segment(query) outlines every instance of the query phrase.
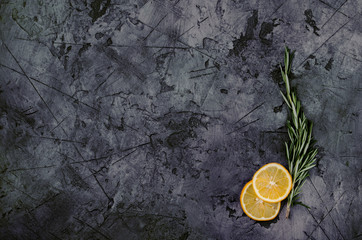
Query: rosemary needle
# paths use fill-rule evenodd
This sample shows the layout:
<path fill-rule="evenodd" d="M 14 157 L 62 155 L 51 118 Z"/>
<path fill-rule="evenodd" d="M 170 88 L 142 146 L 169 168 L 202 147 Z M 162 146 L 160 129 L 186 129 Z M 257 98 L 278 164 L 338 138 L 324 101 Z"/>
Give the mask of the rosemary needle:
<path fill-rule="evenodd" d="M 286 218 L 288 218 L 290 213 L 290 209 L 294 204 L 299 204 L 309 208 L 309 207 L 299 201 L 298 200 L 298 196 L 301 192 L 301 188 L 309 175 L 309 170 L 315 166 L 316 156 L 318 151 L 314 146 L 315 141 L 312 137 L 312 132 L 313 124 L 305 116 L 301 108 L 301 104 L 297 97 L 295 92 L 291 88 L 288 75 L 290 74 L 291 68 L 291 63 L 295 52 L 290 53 L 289 49 L 285 47 L 284 65 L 285 65 L 284 69 L 280 66 L 282 77 L 285 84 L 285 94 L 281 91 L 280 91 L 291 113 L 291 120 L 287 120 L 287 125 L 290 142 L 285 144 L 289 170 L 292 177 L 292 189 L 287 199 L 287 205 Z"/>

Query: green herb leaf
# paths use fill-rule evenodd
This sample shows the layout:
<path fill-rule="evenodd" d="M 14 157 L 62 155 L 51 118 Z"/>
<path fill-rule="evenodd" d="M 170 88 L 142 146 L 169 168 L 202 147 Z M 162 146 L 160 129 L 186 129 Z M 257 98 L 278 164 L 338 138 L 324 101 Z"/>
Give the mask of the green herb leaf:
<path fill-rule="evenodd" d="M 303 202 L 297 201 L 299 202 L 294 202 L 295 205 L 299 204 L 300 205 L 306 207 L 307 209 L 311 209 L 310 208 L 308 205 L 301 203 Z"/>

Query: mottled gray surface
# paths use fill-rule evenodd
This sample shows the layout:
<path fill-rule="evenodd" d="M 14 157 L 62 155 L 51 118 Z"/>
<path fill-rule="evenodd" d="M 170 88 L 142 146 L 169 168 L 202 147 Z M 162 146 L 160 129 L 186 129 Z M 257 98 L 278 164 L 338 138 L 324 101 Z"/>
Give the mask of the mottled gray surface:
<path fill-rule="evenodd" d="M 361 219 L 362 101 L 362 2 L 357 0 L 266 0 L 236 1 L 176 0 L 172 1 L 56 0 L 1 0 L 0 9 L 0 149 L 0 239 L 304 239 L 362 239 Z M 271 161 L 286 165 L 283 143 L 287 138 L 285 124 L 288 114 L 279 91 L 282 86 L 278 65 L 282 61 L 285 44 L 296 51 L 293 69 L 293 82 L 308 118 L 315 122 L 314 134 L 319 146 L 319 161 L 303 188 L 301 199 L 310 209 L 299 206 L 293 207 L 290 219 L 285 219 L 284 204 L 278 219 L 260 225 L 243 214 L 239 201 L 239 195 L 243 186 L 258 168 Z"/>

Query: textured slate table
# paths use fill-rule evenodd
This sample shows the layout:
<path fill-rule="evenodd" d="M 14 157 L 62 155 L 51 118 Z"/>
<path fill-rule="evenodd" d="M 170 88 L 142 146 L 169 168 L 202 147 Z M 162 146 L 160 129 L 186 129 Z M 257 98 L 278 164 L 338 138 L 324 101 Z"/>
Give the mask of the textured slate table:
<path fill-rule="evenodd" d="M 361 1 L 351 0 L 299 1 L 295 0 L 215 1 L 180 0 L 176 1 L 146 0 L 131 1 L 89 0 L 49 1 L 2 0 L 0 4 L 0 88 L 0 132 L 1 136 L 0 173 L 0 239 L 303 239 L 362 239 L 361 218 L 362 63 Z M 283 49 L 286 44 L 296 52 L 293 68 L 293 85 L 297 90 L 307 116 L 315 122 L 314 135 L 319 147 L 319 161 L 303 188 L 301 199 L 310 209 L 299 206 L 293 207 L 290 219 L 285 219 L 284 204 L 278 218 L 268 223 L 257 223 L 244 215 L 239 204 L 239 195 L 243 186 L 258 168 L 271 161 L 286 165 L 283 143 L 287 138 L 285 124 L 288 114 L 279 92 L 282 85 L 278 65 L 283 59 Z"/>

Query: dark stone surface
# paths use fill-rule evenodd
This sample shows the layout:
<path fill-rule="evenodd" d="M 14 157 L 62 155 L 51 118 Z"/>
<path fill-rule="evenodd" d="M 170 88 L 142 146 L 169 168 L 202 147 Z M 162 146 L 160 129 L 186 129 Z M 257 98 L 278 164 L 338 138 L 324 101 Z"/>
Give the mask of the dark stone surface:
<path fill-rule="evenodd" d="M 274 239 L 361 239 L 362 73 L 362 41 L 361 2 L 352 0 L 294 1 L 275 0 L 265 1 L 206 1 L 194 0 L 154 1 L 74 0 L 4 1 L 0 2 L 0 182 L 0 239 Z M 314 135 L 319 147 L 318 165 L 311 172 L 303 188 L 300 200 L 312 208 L 293 207 L 290 219 L 285 219 L 285 204 L 276 220 L 266 223 L 257 223 L 244 215 L 238 201 L 241 189 L 259 167 L 272 161 L 286 165 L 283 143 L 287 138 L 285 124 L 288 114 L 278 90 L 283 87 L 278 68 L 283 59 L 284 45 L 296 50 L 293 68 L 293 82 L 308 118 L 315 122 Z"/>

